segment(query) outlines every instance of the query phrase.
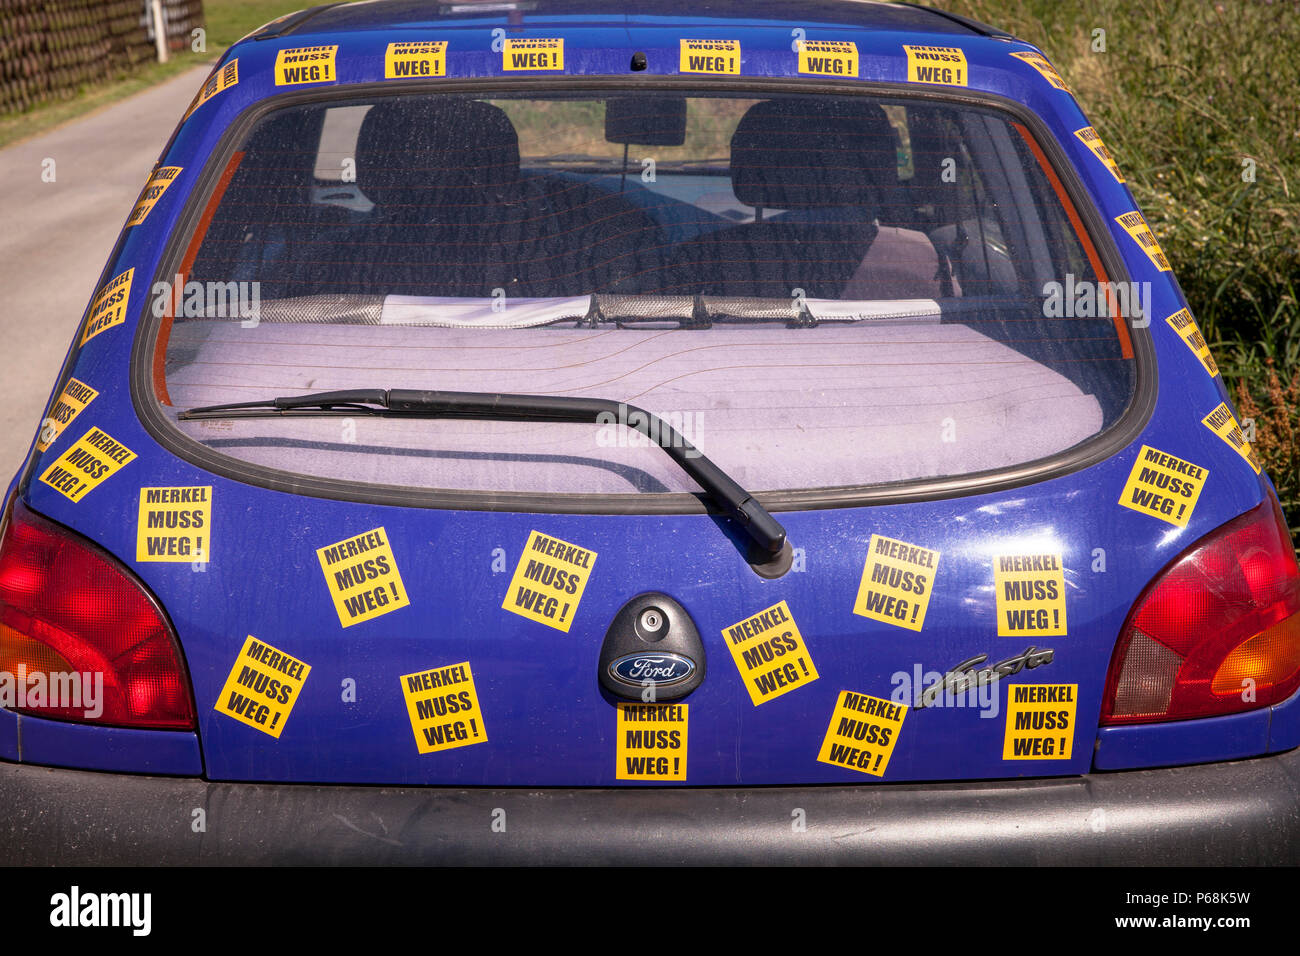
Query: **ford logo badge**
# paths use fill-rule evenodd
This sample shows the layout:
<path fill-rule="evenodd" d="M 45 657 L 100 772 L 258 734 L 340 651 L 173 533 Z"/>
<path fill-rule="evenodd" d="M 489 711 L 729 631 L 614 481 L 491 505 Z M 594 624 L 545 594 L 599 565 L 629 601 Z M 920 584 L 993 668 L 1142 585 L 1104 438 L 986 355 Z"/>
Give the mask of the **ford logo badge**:
<path fill-rule="evenodd" d="M 664 686 L 676 684 L 686 680 L 695 672 L 696 664 L 690 658 L 671 653 L 638 653 L 621 657 L 609 663 L 608 670 L 611 677 L 622 684 L 638 687 L 647 685 Z"/>

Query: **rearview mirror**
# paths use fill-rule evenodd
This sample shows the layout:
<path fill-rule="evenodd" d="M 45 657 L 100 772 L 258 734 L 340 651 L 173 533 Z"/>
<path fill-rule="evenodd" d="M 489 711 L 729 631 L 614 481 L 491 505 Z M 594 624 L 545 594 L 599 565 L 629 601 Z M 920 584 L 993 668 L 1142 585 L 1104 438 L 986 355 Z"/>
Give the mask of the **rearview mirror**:
<path fill-rule="evenodd" d="M 678 146 L 684 144 L 686 132 L 686 98 L 655 94 L 612 98 L 606 101 L 605 138 L 609 142 L 627 145 Z"/>

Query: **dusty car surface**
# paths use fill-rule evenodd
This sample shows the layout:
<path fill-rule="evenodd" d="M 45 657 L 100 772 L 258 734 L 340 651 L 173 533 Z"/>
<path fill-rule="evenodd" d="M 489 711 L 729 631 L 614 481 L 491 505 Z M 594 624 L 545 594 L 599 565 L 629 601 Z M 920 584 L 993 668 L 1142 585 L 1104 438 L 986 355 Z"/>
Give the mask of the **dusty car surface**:
<path fill-rule="evenodd" d="M 312 8 L 268 25 L 226 51 L 161 154 L 104 270 L 23 468 L 8 489 L 0 551 L 0 774 L 0 840 L 12 862 L 1265 862 L 1295 859 L 1300 732 L 1300 574 L 1281 513 L 1169 265 L 1099 135 L 1041 51 L 993 28 L 909 4 L 719 2 L 436 4 L 381 0 Z"/>

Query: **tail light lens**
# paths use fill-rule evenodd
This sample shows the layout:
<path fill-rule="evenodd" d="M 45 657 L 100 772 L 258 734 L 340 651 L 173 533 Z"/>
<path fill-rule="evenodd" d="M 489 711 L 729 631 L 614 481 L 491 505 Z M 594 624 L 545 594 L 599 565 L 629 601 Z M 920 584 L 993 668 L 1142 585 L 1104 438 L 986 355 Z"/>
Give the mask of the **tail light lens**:
<path fill-rule="evenodd" d="M 1274 497 L 1200 540 L 1180 556 L 1146 589 L 1131 611 L 1111 660 L 1102 712 L 1102 724 L 1126 724 L 1223 715 L 1263 707 L 1285 700 L 1300 687 L 1300 573 L 1285 521 Z"/>
<path fill-rule="evenodd" d="M 126 568 L 91 542 L 29 511 L 15 499 L 8 523 L 0 537 L 0 671 L 13 682 L 3 704 L 34 716 L 132 728 L 163 729 L 194 729 L 195 715 L 189 684 L 174 636 L 154 600 Z"/>

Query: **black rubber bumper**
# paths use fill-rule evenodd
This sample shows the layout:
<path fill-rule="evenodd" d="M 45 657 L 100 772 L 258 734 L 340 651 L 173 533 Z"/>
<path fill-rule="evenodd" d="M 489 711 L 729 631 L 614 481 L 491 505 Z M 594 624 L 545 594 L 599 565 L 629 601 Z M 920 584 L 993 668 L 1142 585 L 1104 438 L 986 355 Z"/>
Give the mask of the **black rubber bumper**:
<path fill-rule="evenodd" d="M 1294 864 L 1300 862 L 1300 750 L 1228 763 L 1051 780 L 967 784 L 660 790 L 480 790 L 215 783 L 194 779 L 120 775 L 0 763 L 0 863 L 32 865 L 241 864 L 797 864 L 1050 864 L 1157 865 Z"/>

